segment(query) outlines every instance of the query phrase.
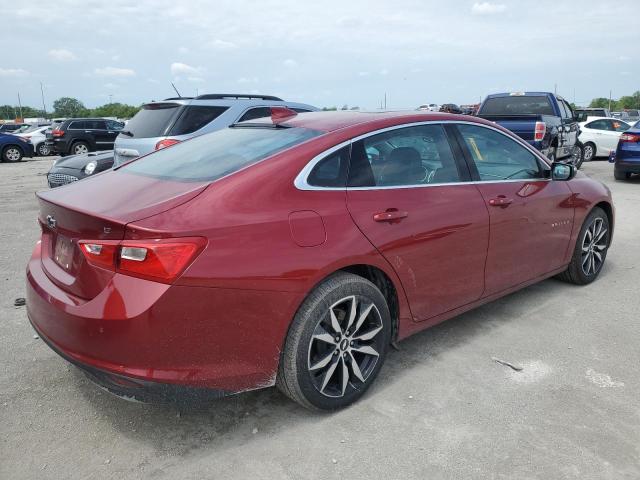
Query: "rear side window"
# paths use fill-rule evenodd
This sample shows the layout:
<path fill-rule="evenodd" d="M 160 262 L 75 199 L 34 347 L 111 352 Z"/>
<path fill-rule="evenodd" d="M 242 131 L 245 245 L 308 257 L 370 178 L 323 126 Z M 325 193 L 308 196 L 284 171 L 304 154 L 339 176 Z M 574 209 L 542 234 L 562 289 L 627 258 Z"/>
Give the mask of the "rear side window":
<path fill-rule="evenodd" d="M 256 107 L 258 108 L 253 108 L 244 113 L 239 119 L 238 122 L 248 121 L 259 118 L 267 117 L 271 117 L 271 111 L 270 107 Z"/>
<path fill-rule="evenodd" d="M 210 134 L 195 137 L 186 141 L 155 152 L 125 165 L 122 169 L 127 172 L 164 179 L 180 181 L 214 181 L 277 153 L 320 135 L 318 131 L 300 128 L 252 128 L 232 127 L 217 131 Z"/>
<path fill-rule="evenodd" d="M 506 97 L 495 97 L 486 99 L 481 109 L 481 115 L 487 115 L 554 115 L 553 109 L 549 98 L 545 96 L 510 96 Z"/>
<path fill-rule="evenodd" d="M 323 187 L 346 187 L 346 182 L 350 147 L 347 146 L 329 155 L 316 164 L 307 179 L 307 183 L 312 186 Z"/>
<path fill-rule="evenodd" d="M 166 136 L 168 130 L 181 110 L 181 105 L 176 103 L 156 103 L 152 104 L 144 105 L 140 111 L 133 116 L 124 129 L 130 137 L 137 138 L 148 138 Z"/>
<path fill-rule="evenodd" d="M 192 133 L 202 128 L 211 122 L 227 110 L 227 107 L 215 106 L 188 106 L 183 108 L 181 113 L 168 135 L 183 135 Z"/>

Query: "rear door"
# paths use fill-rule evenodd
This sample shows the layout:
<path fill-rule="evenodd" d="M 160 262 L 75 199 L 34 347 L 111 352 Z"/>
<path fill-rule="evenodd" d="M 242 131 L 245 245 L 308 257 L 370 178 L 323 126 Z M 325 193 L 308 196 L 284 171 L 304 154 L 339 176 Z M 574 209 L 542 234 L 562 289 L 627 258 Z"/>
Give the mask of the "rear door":
<path fill-rule="evenodd" d="M 497 293 L 545 274 L 563 266 L 572 229 L 574 210 L 570 201 L 572 194 L 566 182 L 552 181 L 548 178 L 548 167 L 530 150 L 504 133 L 490 127 L 478 125 L 460 124 L 457 127 L 460 140 L 471 169 L 471 174 L 489 212 L 491 233 L 486 265 L 485 296 Z"/>
<path fill-rule="evenodd" d="M 91 120 L 87 121 L 89 128 L 88 132 L 92 135 L 95 145 L 95 150 L 109 150 L 113 148 L 113 143 L 116 135 L 110 134 L 105 120 Z"/>
<path fill-rule="evenodd" d="M 415 321 L 422 321 L 478 299 L 482 295 L 484 287 L 484 266 L 489 237 L 488 214 L 482 197 L 474 185 L 469 183 L 469 171 L 459 156 L 455 156 L 445 128 L 440 124 L 425 124 L 418 126 L 397 128 L 369 136 L 353 143 L 347 192 L 347 206 L 357 226 L 397 272 L 408 298 Z"/>

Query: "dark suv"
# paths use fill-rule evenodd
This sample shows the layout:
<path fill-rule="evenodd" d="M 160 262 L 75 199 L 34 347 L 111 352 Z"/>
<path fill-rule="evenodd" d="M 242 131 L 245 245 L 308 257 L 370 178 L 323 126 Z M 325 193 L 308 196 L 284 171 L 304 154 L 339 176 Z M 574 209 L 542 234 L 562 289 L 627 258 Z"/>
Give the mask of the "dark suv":
<path fill-rule="evenodd" d="M 49 133 L 47 133 L 47 144 L 52 147 L 53 152 L 62 156 L 72 154 L 77 155 L 99 150 L 109 150 L 113 149 L 114 142 L 120 131 L 125 126 L 121 122 L 99 118 L 80 118 L 78 119 L 69 119 L 64 121 Z"/>

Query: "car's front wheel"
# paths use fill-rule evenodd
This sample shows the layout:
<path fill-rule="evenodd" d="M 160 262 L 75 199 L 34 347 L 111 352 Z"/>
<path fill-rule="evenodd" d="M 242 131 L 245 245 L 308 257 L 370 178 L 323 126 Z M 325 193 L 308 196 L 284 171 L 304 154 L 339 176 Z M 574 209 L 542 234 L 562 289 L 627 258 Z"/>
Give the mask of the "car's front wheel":
<path fill-rule="evenodd" d="M 572 151 L 571 159 L 571 163 L 574 165 L 576 169 L 580 169 L 581 166 L 583 162 L 584 156 L 584 152 L 583 147 L 580 143 L 576 143 Z"/>
<path fill-rule="evenodd" d="M 609 246 L 610 232 L 610 227 L 608 218 L 605 212 L 599 207 L 595 207 L 586 218 L 584 222 L 578 237 L 571 260 L 566 271 L 557 276 L 559 279 L 579 285 L 584 285 L 593 282 L 599 275 L 604 264 Z"/>
<path fill-rule="evenodd" d="M 595 158 L 596 154 L 596 145 L 591 142 L 589 142 L 584 144 L 583 151 L 583 160 L 588 162 L 593 160 Z"/>
<path fill-rule="evenodd" d="M 334 410 L 347 406 L 360 398 L 374 381 L 384 361 L 391 336 L 391 320 L 388 305 L 381 291 L 371 282 L 357 275 L 342 272 L 331 276 L 312 291 L 297 312 L 289 331 L 281 358 L 277 380 L 277 387 L 289 397 L 307 408 L 322 410 Z"/>
<path fill-rule="evenodd" d="M 2 160 L 8 162 L 19 162 L 23 156 L 23 152 L 18 147 L 12 146 L 8 146 L 3 150 L 2 155 Z"/>

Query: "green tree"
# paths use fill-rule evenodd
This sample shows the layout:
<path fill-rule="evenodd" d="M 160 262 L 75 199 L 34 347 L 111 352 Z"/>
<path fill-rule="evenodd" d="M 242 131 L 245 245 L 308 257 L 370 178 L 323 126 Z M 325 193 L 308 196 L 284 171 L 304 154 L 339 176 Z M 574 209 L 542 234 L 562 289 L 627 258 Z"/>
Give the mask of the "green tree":
<path fill-rule="evenodd" d="M 92 112 L 92 116 L 105 117 L 130 118 L 137 113 L 140 107 L 133 106 L 120 103 L 110 103 L 95 108 Z"/>
<path fill-rule="evenodd" d="M 594 108 L 608 108 L 609 104 L 609 98 L 599 97 L 594 99 L 593 99 L 589 105 L 589 107 Z"/>
<path fill-rule="evenodd" d="M 60 117 L 80 117 L 87 116 L 88 112 L 83 103 L 76 98 L 68 97 L 63 97 L 54 101 L 53 105 L 55 116 Z"/>

